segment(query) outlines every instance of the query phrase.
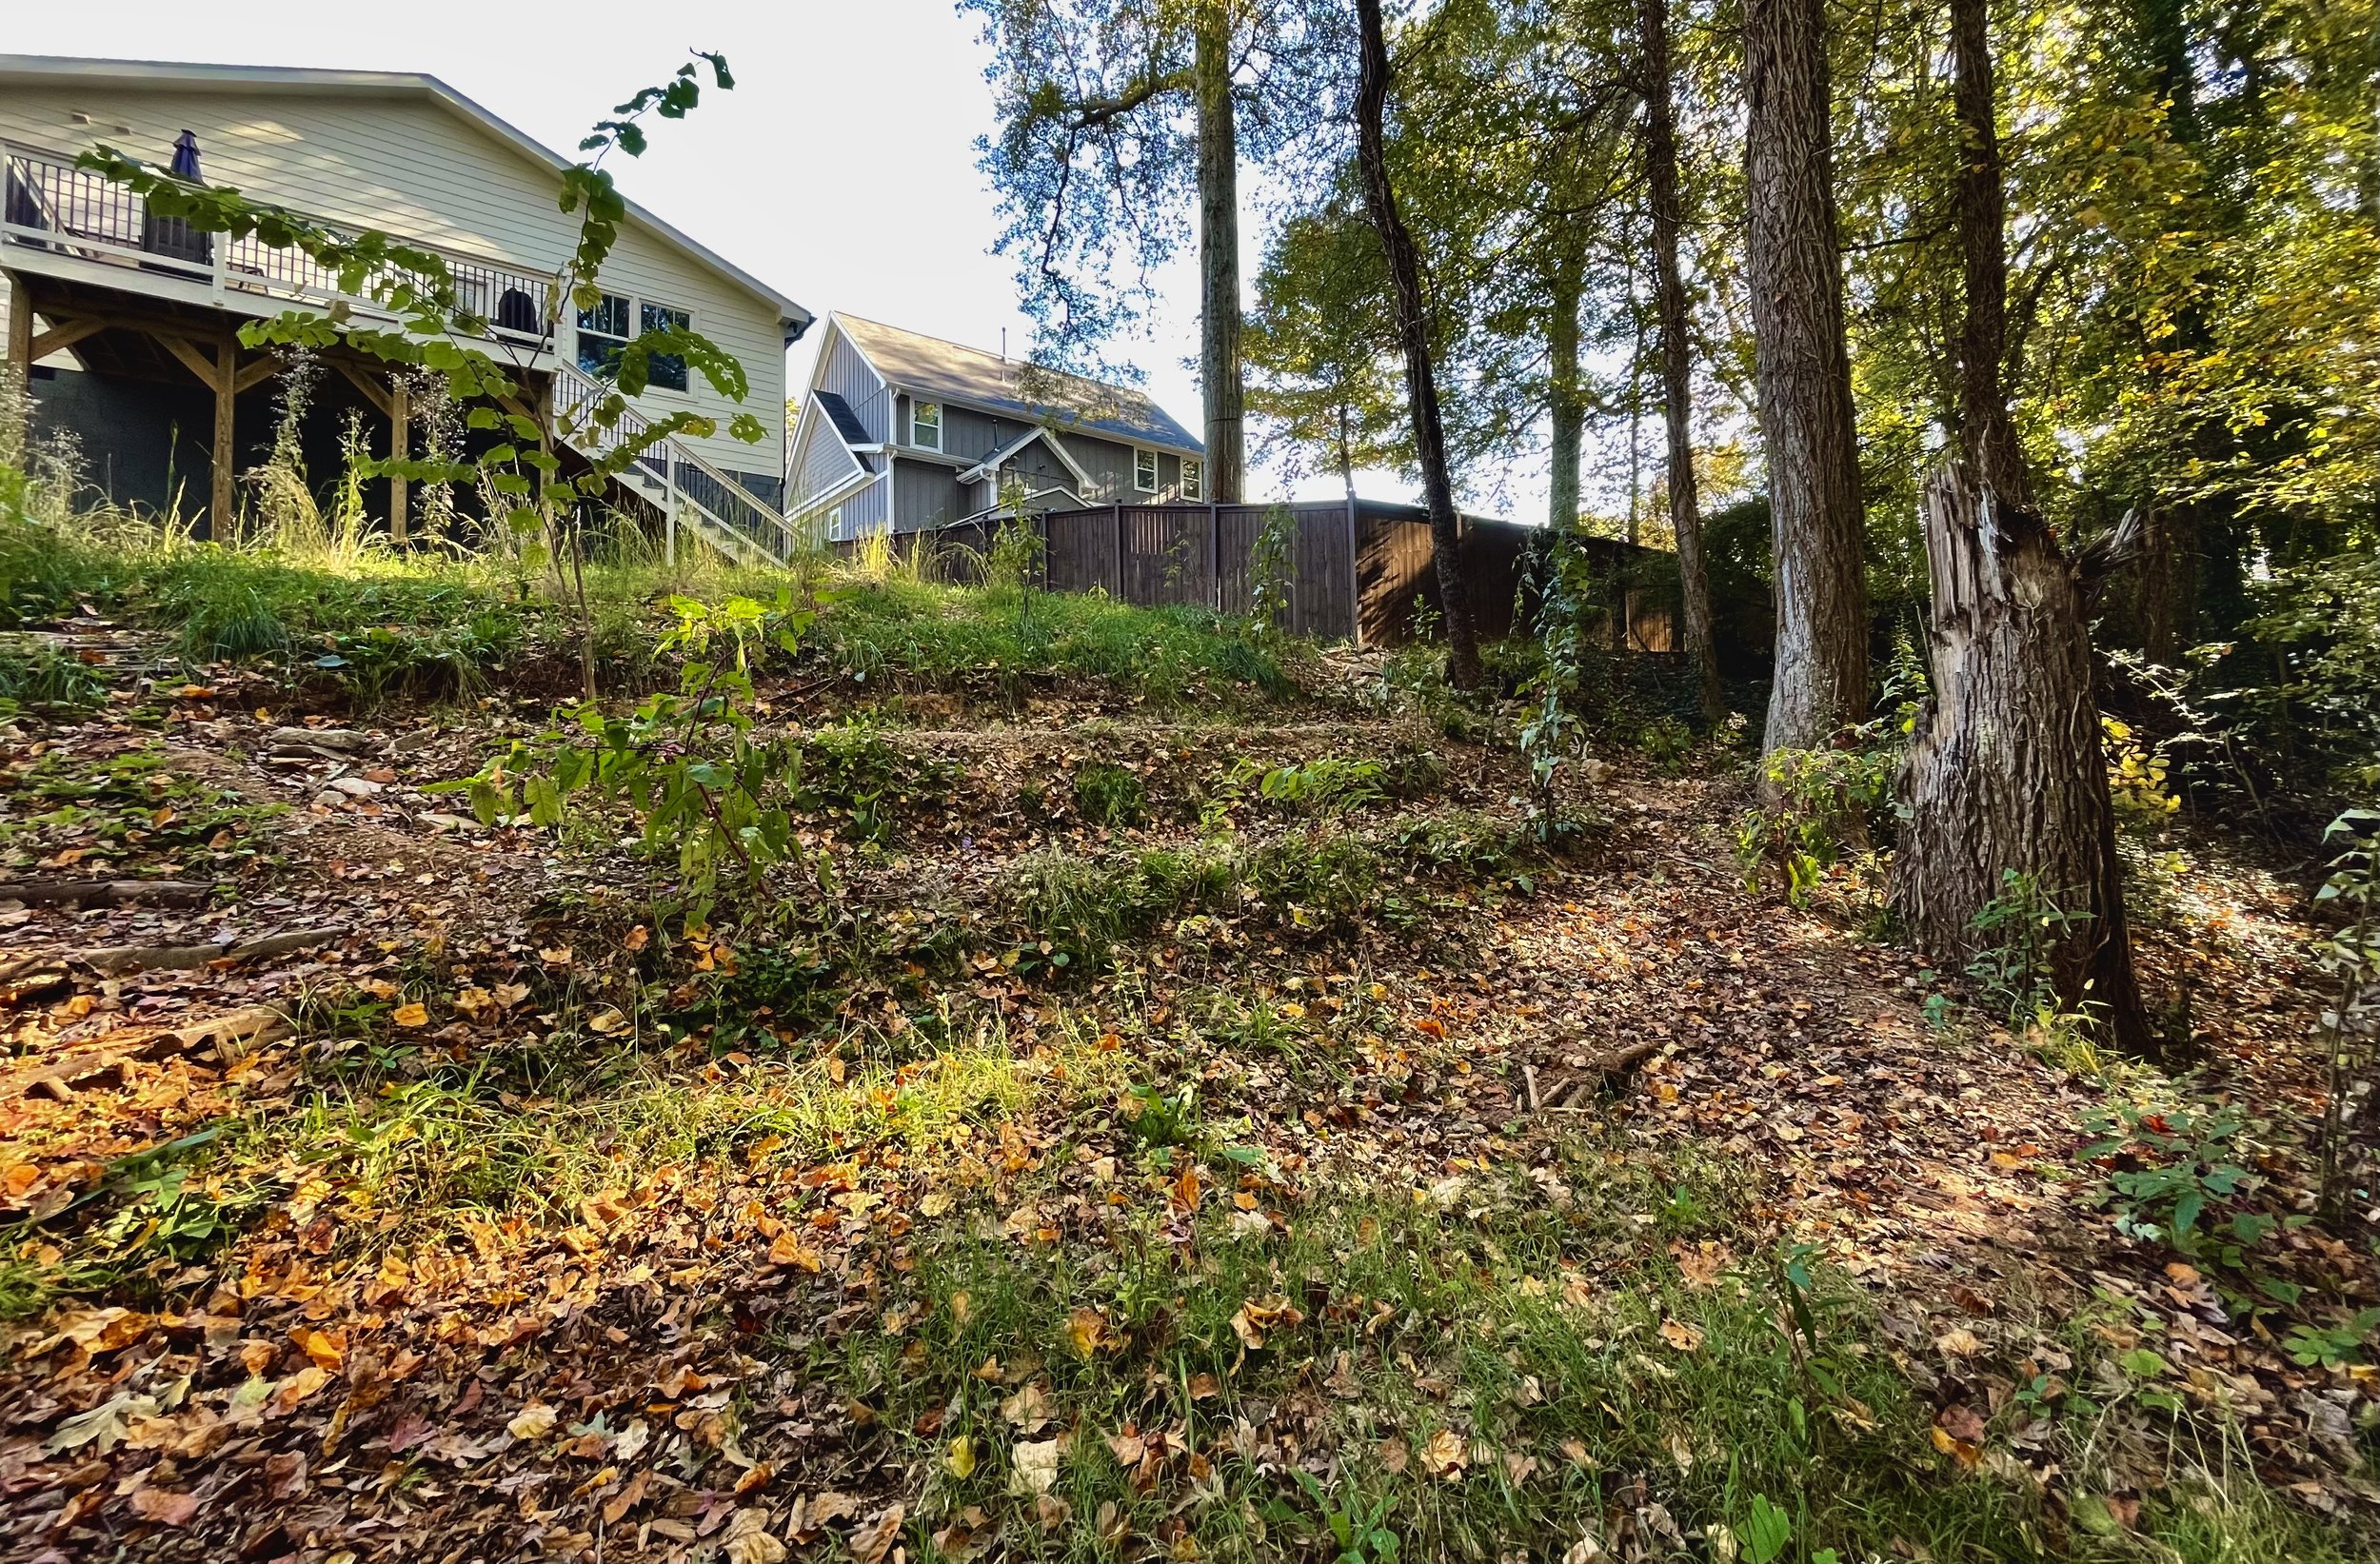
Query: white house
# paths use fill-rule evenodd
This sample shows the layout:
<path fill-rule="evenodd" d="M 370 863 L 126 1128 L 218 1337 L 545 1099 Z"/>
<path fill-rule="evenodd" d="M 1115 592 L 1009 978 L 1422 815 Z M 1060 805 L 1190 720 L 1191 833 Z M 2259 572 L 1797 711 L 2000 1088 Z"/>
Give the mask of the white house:
<path fill-rule="evenodd" d="M 681 365 L 662 364 L 642 407 L 692 409 L 716 419 L 716 436 L 678 440 L 630 474 L 640 494 L 743 552 L 782 553 L 785 424 L 784 351 L 812 317 L 778 289 L 634 204 L 600 280 L 605 295 L 594 310 L 566 312 L 556 341 L 534 352 L 547 284 L 577 243 L 578 219 L 558 209 L 559 174 L 570 162 L 430 75 L 0 55 L 0 155 L 5 157 L 5 209 L 0 211 L 0 277 L 6 280 L 10 359 L 30 381 L 42 416 L 77 429 L 104 483 L 159 505 L 170 471 L 217 516 L 233 505 L 232 477 L 270 436 L 272 358 L 241 348 L 231 335 L 242 321 L 335 302 L 338 285 L 296 253 L 190 232 L 94 174 L 74 168 L 75 155 L 101 143 L 153 164 L 169 163 L 179 142 L 195 151 L 203 179 L 349 230 L 369 226 L 447 257 L 467 304 L 493 322 L 491 344 L 522 365 L 536 394 L 562 399 L 586 395 L 610 348 L 644 326 L 675 319 L 710 338 L 743 363 L 750 391 L 733 405 Z M 353 354 L 325 385 L 367 407 L 378 453 L 395 427 L 413 433 L 406 389 Z M 757 446 L 729 437 L 734 413 L 753 413 L 768 431 Z M 387 496 L 403 517 L 404 485 Z"/>
<path fill-rule="evenodd" d="M 786 511 L 798 531 L 843 542 L 883 530 L 907 533 L 982 520 L 1017 503 L 1036 511 L 1205 499 L 1203 445 L 1143 392 L 1034 368 L 1021 361 L 836 311 L 827 317 L 793 436 Z"/>

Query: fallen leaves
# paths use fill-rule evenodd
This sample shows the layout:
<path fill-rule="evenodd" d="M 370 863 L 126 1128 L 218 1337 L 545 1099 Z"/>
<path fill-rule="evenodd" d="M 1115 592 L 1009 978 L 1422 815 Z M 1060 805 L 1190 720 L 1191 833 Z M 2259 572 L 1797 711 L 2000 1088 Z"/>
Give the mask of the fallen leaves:
<path fill-rule="evenodd" d="M 1694 1353 L 1704 1344 L 1705 1333 L 1701 1327 L 1674 1317 L 1662 1319 L 1657 1334 L 1673 1348 L 1682 1353 Z"/>
<path fill-rule="evenodd" d="M 1264 1348 L 1267 1332 L 1296 1326 L 1305 1318 L 1302 1312 L 1290 1304 L 1286 1298 L 1276 1297 L 1244 1301 L 1231 1317 L 1230 1323 L 1235 1334 L 1247 1351 Z"/>
<path fill-rule="evenodd" d="M 527 1440 L 541 1439 L 555 1427 L 558 1415 L 552 1407 L 533 1401 L 526 1406 L 507 1422 L 506 1430 L 514 1438 Z"/>
<path fill-rule="evenodd" d="M 1028 1497 L 1048 1493 L 1057 1481 L 1062 1440 L 1055 1437 L 1046 1440 L 1020 1442 L 1012 1448 L 1012 1472 L 1009 1491 L 1013 1495 Z"/>

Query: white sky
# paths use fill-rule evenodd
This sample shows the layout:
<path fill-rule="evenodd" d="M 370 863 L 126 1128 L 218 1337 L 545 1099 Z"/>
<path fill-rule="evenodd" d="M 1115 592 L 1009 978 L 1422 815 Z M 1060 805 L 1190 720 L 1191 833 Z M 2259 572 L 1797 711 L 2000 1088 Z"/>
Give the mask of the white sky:
<path fill-rule="evenodd" d="M 676 123 L 655 121 L 645 156 L 611 165 L 629 196 L 823 316 L 835 308 L 981 346 L 1024 351 L 1031 327 L 1017 307 L 1012 263 L 988 252 L 1000 225 L 973 142 L 991 128 L 991 98 L 974 22 L 944 0 L 741 0 L 678 9 L 601 1 L 527 0 L 379 8 L 297 0 L 77 0 L 71 4 L 10 4 L 4 49 L 25 53 L 421 71 L 436 75 L 545 144 L 568 152 L 591 121 L 637 88 L 661 79 L 696 47 L 725 53 L 739 84 Z M 1143 339 L 1116 349 L 1145 371 L 1147 390 L 1188 427 L 1200 429 L 1195 270 L 1186 255 L 1161 278 L 1167 305 Z M 1543 513 L 1544 479 L 1539 462 L 1504 473 L 1509 515 L 1535 520 Z M 1411 498 L 1393 473 L 1359 476 L 1367 497 Z M 815 334 L 792 348 L 789 385 L 804 384 Z M 1252 281 L 1260 259 L 1260 234 L 1243 235 L 1242 276 Z M 1251 497 L 1279 494 L 1278 473 L 1252 473 Z M 1339 493 L 1335 476 L 1298 484 L 1299 495 Z"/>

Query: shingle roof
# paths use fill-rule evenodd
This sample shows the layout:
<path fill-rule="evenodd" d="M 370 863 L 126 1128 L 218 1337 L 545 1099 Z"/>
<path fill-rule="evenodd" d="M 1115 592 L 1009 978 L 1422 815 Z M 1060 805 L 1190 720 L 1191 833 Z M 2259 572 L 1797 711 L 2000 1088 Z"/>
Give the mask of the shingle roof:
<path fill-rule="evenodd" d="M 1038 418 L 1052 414 L 1061 426 L 1203 456 L 1202 443 L 1143 392 L 1038 368 L 1014 359 L 838 312 L 831 317 L 883 375 L 905 391 Z"/>

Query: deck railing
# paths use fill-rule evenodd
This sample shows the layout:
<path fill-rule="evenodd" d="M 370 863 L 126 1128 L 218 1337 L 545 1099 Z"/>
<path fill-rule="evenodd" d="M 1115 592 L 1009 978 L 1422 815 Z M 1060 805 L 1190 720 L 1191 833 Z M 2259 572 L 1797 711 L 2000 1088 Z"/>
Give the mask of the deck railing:
<path fill-rule="evenodd" d="M 295 247 L 270 247 L 254 235 L 239 238 L 195 231 L 184 220 L 152 214 L 142 196 L 76 163 L 70 155 L 0 140 L 0 246 L 41 250 L 207 286 L 216 292 L 322 306 L 344 303 L 355 311 L 386 317 L 388 309 L 369 298 L 343 291 L 338 276 Z M 551 275 L 437 245 L 407 239 L 407 244 L 443 256 L 453 278 L 460 309 L 488 322 L 494 337 L 530 343 L 541 337 Z M 348 230 L 323 219 L 308 218 L 335 233 Z"/>
<path fill-rule="evenodd" d="M 639 454 L 627 473 L 673 521 L 684 514 L 713 541 L 747 557 L 752 553 L 782 564 L 794 551 L 795 534 L 779 510 L 750 494 L 740 483 L 677 440 L 664 437 Z M 572 366 L 557 365 L 554 375 L 555 410 L 574 446 L 599 457 L 635 441 L 650 428 L 650 422 L 630 406 L 607 429 L 593 422 L 593 409 L 613 388 Z"/>

